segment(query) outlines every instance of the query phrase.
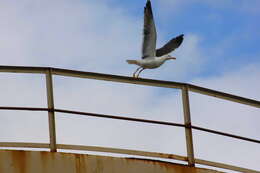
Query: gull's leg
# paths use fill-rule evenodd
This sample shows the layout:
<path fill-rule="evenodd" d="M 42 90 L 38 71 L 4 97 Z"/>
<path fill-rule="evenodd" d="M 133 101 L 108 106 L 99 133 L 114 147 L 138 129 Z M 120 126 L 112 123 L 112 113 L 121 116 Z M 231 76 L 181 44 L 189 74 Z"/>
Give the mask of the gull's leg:
<path fill-rule="evenodd" d="M 143 67 L 138 67 L 136 71 L 133 73 L 133 77 L 135 77 L 136 72 L 142 68 Z"/>
<path fill-rule="evenodd" d="M 140 74 L 144 69 L 145 71 L 145 68 L 142 68 L 137 75 L 136 78 L 138 78 Z"/>

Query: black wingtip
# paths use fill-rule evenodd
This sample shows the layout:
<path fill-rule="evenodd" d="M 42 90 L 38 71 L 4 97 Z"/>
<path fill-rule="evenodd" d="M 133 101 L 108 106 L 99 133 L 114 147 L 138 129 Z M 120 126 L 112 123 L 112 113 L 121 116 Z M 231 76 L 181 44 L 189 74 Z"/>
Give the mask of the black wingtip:
<path fill-rule="evenodd" d="M 184 35 L 185 34 L 182 34 L 178 36 L 177 35 L 176 39 L 179 44 L 181 44 L 184 38 L 183 39 Z"/>
<path fill-rule="evenodd" d="M 184 39 L 183 36 L 184 38 L 184 34 L 182 34 L 176 37 L 176 41 L 177 41 L 179 45 L 178 48 L 180 46 Z"/>
<path fill-rule="evenodd" d="M 151 8 L 151 1 L 149 0 L 147 0 L 146 5 L 147 8 Z"/>
<path fill-rule="evenodd" d="M 144 8 L 144 11 L 145 15 L 151 16 L 151 18 L 153 18 L 153 14 L 152 10 L 151 1 L 149 0 L 147 0 L 146 5 Z"/>

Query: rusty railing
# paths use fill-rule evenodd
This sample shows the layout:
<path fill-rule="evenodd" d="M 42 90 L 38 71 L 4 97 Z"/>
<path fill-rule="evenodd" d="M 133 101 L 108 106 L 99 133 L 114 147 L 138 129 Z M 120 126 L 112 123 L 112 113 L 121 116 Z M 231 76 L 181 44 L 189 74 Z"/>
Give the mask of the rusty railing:
<path fill-rule="evenodd" d="M 29 143 L 7 142 L 0 142 L 0 147 L 8 147 L 49 148 L 51 152 L 55 152 L 59 149 L 85 150 L 90 151 L 104 152 L 142 156 L 151 157 L 173 159 L 187 162 L 189 166 L 195 166 L 196 163 L 199 164 L 232 170 L 243 172 L 260 173 L 260 171 L 214 162 L 194 158 L 194 153 L 192 133 L 192 129 L 194 129 L 206 132 L 229 137 L 251 142 L 260 144 L 260 140 L 249 138 L 227 133 L 204 128 L 203 127 L 193 126 L 190 117 L 189 93 L 190 91 L 231 101 L 247 105 L 258 108 L 260 108 L 260 101 L 254 100 L 217 91 L 193 85 L 184 83 L 146 79 L 138 79 L 130 77 L 121 76 L 104 74 L 71 70 L 47 67 L 35 67 L 13 66 L 0 66 L 0 72 L 15 73 L 32 73 L 45 74 L 46 79 L 47 97 L 48 108 L 24 107 L 8 107 L 0 106 L 0 110 L 15 110 L 38 111 L 47 111 L 48 113 L 49 131 L 50 143 Z M 59 109 L 54 107 L 53 88 L 53 75 L 92 79 L 140 85 L 145 85 L 159 87 L 180 89 L 182 93 L 182 97 L 184 118 L 184 124 L 160 121 L 151 120 L 118 116 L 93 113 Z M 110 148 L 105 147 L 87 146 L 57 144 L 56 141 L 55 118 L 55 112 L 70 114 L 75 114 L 79 115 L 96 117 L 130 121 L 148 123 L 179 127 L 185 128 L 186 142 L 187 156 L 181 156 L 172 154 L 149 152 L 133 150 Z"/>

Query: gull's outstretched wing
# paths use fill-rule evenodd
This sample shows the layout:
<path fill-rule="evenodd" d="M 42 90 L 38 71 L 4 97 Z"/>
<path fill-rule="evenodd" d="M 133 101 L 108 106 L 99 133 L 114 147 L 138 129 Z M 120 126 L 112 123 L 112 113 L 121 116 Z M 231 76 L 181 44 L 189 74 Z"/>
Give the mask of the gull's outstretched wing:
<path fill-rule="evenodd" d="M 142 53 L 142 57 L 143 59 L 147 57 L 155 57 L 156 45 L 156 37 L 157 37 L 156 33 L 156 29 L 153 17 L 152 9 L 150 0 L 147 0 L 146 5 L 146 6 L 144 9 L 144 21 L 143 36 Z"/>
<path fill-rule="evenodd" d="M 183 37 L 184 35 L 182 34 L 174 38 L 168 42 L 162 47 L 156 50 L 156 56 L 158 57 L 168 54 L 173 51 L 180 46 L 183 41 Z"/>

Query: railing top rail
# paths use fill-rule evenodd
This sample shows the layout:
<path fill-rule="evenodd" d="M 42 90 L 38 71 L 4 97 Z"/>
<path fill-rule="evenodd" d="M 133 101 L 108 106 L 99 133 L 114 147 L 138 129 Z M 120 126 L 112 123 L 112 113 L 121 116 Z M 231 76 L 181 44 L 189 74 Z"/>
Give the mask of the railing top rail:
<path fill-rule="evenodd" d="M 168 88 L 172 88 L 181 89 L 185 87 L 187 87 L 189 91 L 190 91 L 210 96 L 239 103 L 255 107 L 260 108 L 260 101 L 255 100 L 230 94 L 198 86 L 190 84 L 177 82 L 158 80 L 138 78 L 138 79 L 130 77 L 124 76 L 106 74 L 89 72 L 80 71 L 57 68 L 47 67 L 39 67 L 19 66 L 0 66 L 0 72 L 19 73 L 45 73 L 49 70 L 51 69 L 52 73 L 52 74 L 56 75 L 72 77 L 84 78 L 109 81 L 117 82 L 134 84 L 151 86 Z"/>

